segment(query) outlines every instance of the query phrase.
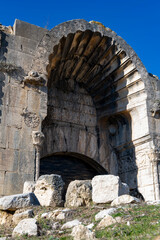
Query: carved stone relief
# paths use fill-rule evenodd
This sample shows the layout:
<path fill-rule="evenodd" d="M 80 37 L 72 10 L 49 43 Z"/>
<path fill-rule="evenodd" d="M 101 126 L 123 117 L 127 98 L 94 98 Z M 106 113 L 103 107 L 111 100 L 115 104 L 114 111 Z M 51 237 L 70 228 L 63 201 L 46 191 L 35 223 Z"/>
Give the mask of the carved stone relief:
<path fill-rule="evenodd" d="M 37 117 L 37 114 L 32 112 L 29 112 L 26 107 L 23 111 L 22 116 L 24 117 L 24 121 L 26 125 L 27 126 L 32 128 L 36 128 L 40 123 L 40 119 L 38 115 Z"/>
<path fill-rule="evenodd" d="M 139 151 L 138 151 L 136 155 L 136 162 L 137 166 L 140 170 L 140 168 L 145 168 L 149 166 L 150 164 L 150 162 L 155 161 L 159 160 L 158 159 L 158 155 L 157 155 L 158 153 L 152 149 L 147 149 Z"/>
<path fill-rule="evenodd" d="M 34 146 L 38 146 L 41 147 L 43 143 L 44 139 L 44 134 L 41 132 L 37 131 L 33 131 L 32 134 L 33 144 Z"/>
<path fill-rule="evenodd" d="M 23 82 L 24 84 L 28 83 L 32 85 L 40 86 L 44 86 L 45 85 L 47 80 L 45 75 L 43 74 L 41 74 L 35 71 L 30 71 L 26 77 L 24 78 Z"/>

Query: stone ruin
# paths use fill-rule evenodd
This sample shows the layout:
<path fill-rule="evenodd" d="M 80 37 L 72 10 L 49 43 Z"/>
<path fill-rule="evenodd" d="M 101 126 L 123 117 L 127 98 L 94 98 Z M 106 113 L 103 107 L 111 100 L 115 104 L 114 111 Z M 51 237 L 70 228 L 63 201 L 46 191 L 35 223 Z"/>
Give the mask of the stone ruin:
<path fill-rule="evenodd" d="M 119 176 L 122 182 L 127 183 L 132 194 L 137 192 L 143 196 L 145 200 L 160 200 L 160 156 L 159 152 L 160 140 L 160 81 L 156 76 L 149 74 L 132 48 L 112 30 L 97 22 L 88 22 L 84 20 L 74 20 L 63 23 L 49 30 L 19 20 L 15 20 L 14 26 L 8 28 L 0 25 L 0 196 L 21 193 L 24 181 L 35 181 L 40 175 L 53 173 L 61 175 L 66 184 L 75 179 L 91 179 L 95 176 L 108 173 Z"/>

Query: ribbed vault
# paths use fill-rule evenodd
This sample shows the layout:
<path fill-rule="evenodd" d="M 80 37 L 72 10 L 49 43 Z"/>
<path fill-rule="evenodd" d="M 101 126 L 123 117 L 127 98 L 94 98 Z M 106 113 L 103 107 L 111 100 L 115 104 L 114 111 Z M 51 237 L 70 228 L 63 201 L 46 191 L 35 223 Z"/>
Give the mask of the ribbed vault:
<path fill-rule="evenodd" d="M 65 91 L 74 91 L 75 83 L 78 83 L 88 91 L 93 100 L 99 116 L 104 116 L 117 111 L 118 106 L 122 106 L 126 109 L 128 90 L 129 87 L 136 83 L 134 81 L 140 81 L 140 78 L 136 68 L 129 57 L 122 48 L 117 45 L 110 37 L 103 36 L 98 32 L 93 32 L 89 30 L 83 31 L 77 31 L 75 34 L 71 33 L 66 36 L 68 37 L 62 37 L 58 45 L 54 46 L 53 52 L 49 57 L 49 64 L 47 67 L 48 76 L 49 80 L 48 85 L 48 89 L 55 87 L 63 89 Z"/>

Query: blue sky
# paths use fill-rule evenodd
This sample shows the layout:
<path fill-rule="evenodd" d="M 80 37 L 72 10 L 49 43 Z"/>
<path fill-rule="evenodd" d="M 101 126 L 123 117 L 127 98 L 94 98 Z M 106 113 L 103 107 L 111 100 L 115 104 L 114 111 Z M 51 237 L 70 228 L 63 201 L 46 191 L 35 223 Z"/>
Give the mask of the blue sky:
<path fill-rule="evenodd" d="M 68 20 L 77 19 L 84 19 L 88 21 L 92 20 L 99 21 L 116 32 L 130 44 L 142 61 L 148 71 L 160 77 L 160 59 L 159 61 L 160 51 L 159 45 L 160 39 L 160 0 L 98 0 L 100 1 L 94 0 L 70 0 L 55 0 L 38 0 L 26 0 L 7 0 L 5 1 L 1 1 L 0 6 L 1 10 L 0 17 L 0 22 L 4 25 L 13 25 L 14 21 L 16 18 L 33 24 L 50 29 L 58 24 Z"/>

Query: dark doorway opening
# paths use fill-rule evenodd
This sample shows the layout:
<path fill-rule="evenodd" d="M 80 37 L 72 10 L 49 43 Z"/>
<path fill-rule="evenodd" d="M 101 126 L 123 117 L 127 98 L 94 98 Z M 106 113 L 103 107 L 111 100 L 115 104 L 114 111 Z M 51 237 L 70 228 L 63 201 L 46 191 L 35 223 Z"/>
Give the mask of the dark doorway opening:
<path fill-rule="evenodd" d="M 72 181 L 77 180 L 85 180 L 92 179 L 94 176 L 103 174 L 107 174 L 107 171 L 96 162 L 86 157 L 83 157 L 83 159 L 81 159 L 73 155 L 59 154 L 57 155 L 53 155 L 42 158 L 40 162 L 40 175 L 51 174 L 56 174 L 61 175 L 64 182 L 65 182 L 64 193 L 64 198 L 69 183 Z"/>

